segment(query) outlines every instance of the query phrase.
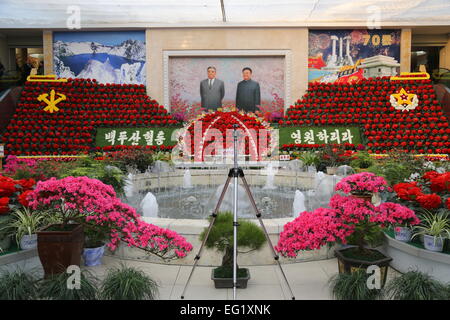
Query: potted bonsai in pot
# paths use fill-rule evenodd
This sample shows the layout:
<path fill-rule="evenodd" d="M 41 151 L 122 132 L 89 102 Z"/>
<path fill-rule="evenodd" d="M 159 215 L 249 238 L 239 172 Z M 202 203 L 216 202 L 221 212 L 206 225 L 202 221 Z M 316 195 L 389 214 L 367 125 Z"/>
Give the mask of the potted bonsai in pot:
<path fill-rule="evenodd" d="M 233 214 L 230 212 L 222 212 L 217 215 L 216 220 L 212 228 L 206 241 L 206 248 L 214 248 L 218 251 L 223 253 L 222 263 L 220 267 L 213 269 L 212 276 L 216 288 L 233 288 Z M 237 242 L 239 247 L 244 247 L 248 249 L 247 251 L 238 251 L 241 253 L 246 253 L 251 251 L 260 249 L 266 240 L 263 231 L 255 224 L 249 221 L 239 219 L 238 236 Z M 248 268 L 237 268 L 238 284 L 238 288 L 246 288 L 248 280 L 250 279 L 250 274 Z M 207 228 L 199 235 L 202 242 L 206 236 Z"/>
<path fill-rule="evenodd" d="M 423 236 L 423 242 L 425 249 L 432 251 L 438 252 L 442 252 L 444 247 L 444 240 L 450 238 L 450 219 L 447 209 L 447 213 L 442 211 L 433 215 L 430 211 L 424 213 L 421 217 L 421 221 L 420 225 L 415 226 L 415 231 L 413 237 L 414 238 L 418 236 Z"/>

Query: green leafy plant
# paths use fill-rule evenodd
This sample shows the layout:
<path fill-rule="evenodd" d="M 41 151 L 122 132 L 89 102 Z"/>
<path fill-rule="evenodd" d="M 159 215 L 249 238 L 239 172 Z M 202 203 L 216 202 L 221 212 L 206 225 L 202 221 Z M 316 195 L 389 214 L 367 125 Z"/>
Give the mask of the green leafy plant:
<path fill-rule="evenodd" d="M 110 153 L 105 160 L 106 162 L 116 166 L 125 173 L 131 170 L 136 170 L 143 173 L 153 164 L 155 160 L 154 151 L 148 149 L 138 148 L 133 149 L 126 149 Z"/>
<path fill-rule="evenodd" d="M 36 233 L 43 225 L 44 220 L 44 216 L 41 212 L 35 211 L 25 207 L 21 207 L 23 208 L 14 209 L 11 215 L 12 219 L 4 228 L 8 230 L 10 237 L 15 235 L 18 245 L 24 235 L 31 235 Z"/>
<path fill-rule="evenodd" d="M 354 168 L 365 169 L 369 168 L 370 167 L 375 163 L 373 159 L 371 157 L 369 153 L 365 152 L 358 152 L 356 155 L 356 159 L 355 159 L 350 162 L 350 166 Z"/>
<path fill-rule="evenodd" d="M 8 244 L 1 244 L 0 247 L 0 253 L 7 249 L 9 248 L 2 248 L 2 245 L 9 245 L 11 240 L 6 238 L 11 238 L 12 229 L 9 226 L 13 218 L 11 214 L 6 214 L 4 215 L 0 215 L 0 244 L 1 242 L 5 242 Z"/>
<path fill-rule="evenodd" d="M 100 228 L 102 227 L 95 228 L 95 226 L 91 224 L 90 228 L 85 228 L 84 232 L 85 238 L 85 243 L 84 247 L 87 248 L 96 248 L 100 247 L 104 245 L 108 238 L 108 230 L 105 228 Z"/>
<path fill-rule="evenodd" d="M 156 282 L 142 271 L 132 267 L 128 267 L 122 264 L 120 267 L 114 268 L 109 270 L 101 286 L 101 298 L 107 300 L 154 300 L 158 295 L 158 286 Z"/>
<path fill-rule="evenodd" d="M 233 214 L 230 212 L 222 212 L 217 215 L 216 220 L 209 234 L 206 244 L 206 248 L 214 248 L 220 252 L 224 253 L 222 261 L 222 267 L 232 268 L 233 262 L 233 234 L 234 230 L 233 223 Z M 264 233 L 257 225 L 249 221 L 239 219 L 238 222 L 239 223 L 237 241 L 239 247 L 245 247 L 249 249 L 246 251 L 238 251 L 241 253 L 246 253 L 251 251 L 260 249 L 266 240 Z M 203 240 L 206 236 L 207 228 L 200 234 L 200 239 Z"/>
<path fill-rule="evenodd" d="M 396 163 L 394 162 L 388 162 L 383 164 L 375 164 L 368 168 L 367 172 L 368 171 L 385 178 L 391 186 L 395 185 L 395 184 L 403 182 L 410 177 L 413 172 L 408 166 L 401 162 Z"/>
<path fill-rule="evenodd" d="M 16 270 L 14 271 L 3 271 L 0 275 L 0 300 L 32 300 L 37 298 L 37 291 L 36 278 L 31 274 L 25 272 L 21 270 Z"/>
<path fill-rule="evenodd" d="M 80 279 L 79 288 L 68 286 L 70 284 L 76 285 L 73 281 L 70 274 L 65 272 L 51 276 L 51 277 L 41 280 L 38 286 L 38 294 L 41 299 L 60 300 L 96 300 L 98 297 L 98 290 L 96 284 L 98 280 L 90 273 L 86 270 L 82 270 L 80 274 Z"/>
<path fill-rule="evenodd" d="M 446 286 L 434 279 L 428 274 L 417 271 L 409 271 L 391 280 L 384 290 L 385 297 L 389 299 L 400 300 L 435 300 L 448 299 L 448 294 Z"/>
<path fill-rule="evenodd" d="M 368 275 L 365 270 L 360 269 L 360 270 L 350 273 L 343 273 L 337 274 L 330 279 L 329 283 L 332 295 L 335 299 L 340 300 L 374 300 L 379 298 L 381 294 L 381 290 L 377 289 L 368 289 L 367 283 Z"/>
<path fill-rule="evenodd" d="M 412 239 L 420 235 L 427 235 L 442 239 L 446 238 L 450 238 L 450 222 L 449 217 L 447 212 L 441 212 L 434 214 L 427 210 L 423 209 L 424 213 L 420 216 L 421 222 L 420 224 L 414 227 L 414 233 Z"/>
<path fill-rule="evenodd" d="M 114 166 L 109 165 L 101 161 L 94 160 L 87 157 L 88 158 L 83 158 L 77 161 L 76 165 L 60 175 L 61 178 L 70 177 L 68 176 L 78 177 L 85 176 L 93 179 L 97 179 L 108 185 L 111 185 L 118 194 L 123 194 L 125 182 L 123 172 L 118 168 Z"/>
<path fill-rule="evenodd" d="M 317 166 L 319 163 L 319 159 L 318 155 L 314 152 L 308 151 L 304 152 L 302 152 L 299 157 L 299 159 L 303 162 L 305 166 Z"/>

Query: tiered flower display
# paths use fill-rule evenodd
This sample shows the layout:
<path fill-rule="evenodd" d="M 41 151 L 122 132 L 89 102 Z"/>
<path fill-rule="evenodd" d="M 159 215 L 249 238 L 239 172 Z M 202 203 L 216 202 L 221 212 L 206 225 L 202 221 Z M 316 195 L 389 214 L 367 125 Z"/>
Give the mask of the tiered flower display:
<path fill-rule="evenodd" d="M 359 126 L 367 139 L 367 148 L 370 153 L 387 153 L 390 149 L 395 148 L 413 153 L 450 153 L 450 142 L 448 138 L 450 131 L 447 119 L 438 101 L 431 80 L 413 80 L 391 81 L 389 77 L 365 79 L 353 84 L 327 83 L 311 83 L 306 94 L 287 110 L 286 119 L 280 121 L 280 125 L 287 126 L 325 126 L 329 125 L 348 126 Z M 402 87 L 409 93 L 414 93 L 419 98 L 419 106 L 413 110 L 406 111 L 396 110 L 389 101 L 391 94 L 400 92 Z"/>
<path fill-rule="evenodd" d="M 101 228 L 109 232 L 109 241 L 108 245 L 111 250 L 115 250 L 120 241 L 145 250 L 165 259 L 182 258 L 192 250 L 192 245 L 174 231 L 161 228 L 143 221 L 133 208 L 121 202 L 117 197 L 113 188 L 97 180 L 84 177 L 69 177 L 62 179 L 53 178 L 38 183 L 34 191 L 27 196 L 31 209 L 47 209 L 51 208 L 60 209 L 63 204 L 63 209 L 78 212 L 85 221 L 78 221 L 84 224 L 86 228 Z"/>
<path fill-rule="evenodd" d="M 9 155 L 70 155 L 90 152 L 94 147 L 95 131 L 97 127 L 118 127 L 169 126 L 179 124 L 167 112 L 165 108 L 147 96 L 145 86 L 128 84 L 98 84 L 95 79 L 68 79 L 68 82 L 26 82 L 15 113 L 8 126 L 2 140 Z M 57 104 L 59 111 L 51 113 L 44 111 L 45 103 L 37 99 L 39 95 L 51 92 L 51 89 L 68 97 Z"/>

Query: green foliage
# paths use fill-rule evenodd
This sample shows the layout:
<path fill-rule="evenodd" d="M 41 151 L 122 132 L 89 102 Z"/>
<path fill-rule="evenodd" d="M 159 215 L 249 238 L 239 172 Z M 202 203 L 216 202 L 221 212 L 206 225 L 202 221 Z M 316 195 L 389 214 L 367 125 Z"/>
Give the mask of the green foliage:
<path fill-rule="evenodd" d="M 338 300 L 374 300 L 380 297 L 381 290 L 375 289 L 369 289 L 367 285 L 367 280 L 370 275 L 366 273 L 366 271 L 360 269 L 350 274 L 344 273 L 338 274 L 331 278 L 329 282 L 330 286 L 331 292 L 334 298 Z"/>
<path fill-rule="evenodd" d="M 229 248 L 233 246 L 233 214 L 230 212 L 222 212 L 217 214 L 216 220 L 213 226 L 206 242 L 206 248 L 215 248 L 219 251 L 224 252 Z M 263 232 L 257 225 L 252 222 L 240 219 L 239 218 L 238 237 L 238 246 L 247 247 L 252 250 L 256 250 L 260 249 L 266 240 Z M 207 228 L 201 233 L 200 238 L 202 241 L 206 235 Z"/>
<path fill-rule="evenodd" d="M 427 209 L 422 209 L 426 213 L 420 214 L 421 223 L 414 227 L 414 231 L 413 238 L 414 238 L 420 235 L 428 235 L 440 238 L 450 238 L 450 221 L 448 213 L 448 210 L 439 212 L 440 213 L 435 214 L 426 210 Z"/>
<path fill-rule="evenodd" d="M 355 225 L 355 230 L 351 235 L 347 237 L 348 244 L 354 245 L 363 246 L 367 244 L 372 247 L 376 247 L 382 244 L 384 240 L 384 236 L 383 232 L 381 228 L 377 223 L 366 222 L 359 224 Z"/>
<path fill-rule="evenodd" d="M 449 298 L 446 286 L 434 279 L 428 274 L 417 271 L 409 271 L 390 281 L 385 288 L 385 296 L 390 299 L 399 300 L 436 300 L 447 299 Z"/>
<path fill-rule="evenodd" d="M 228 266 L 221 266 L 219 267 L 214 269 L 214 277 L 219 278 L 233 278 L 233 268 Z M 237 271 L 237 277 L 239 278 L 243 278 L 248 276 L 248 269 L 244 268 L 238 268 Z"/>
<path fill-rule="evenodd" d="M 97 179 L 108 185 L 110 185 L 113 187 L 117 194 L 123 194 L 125 182 L 123 172 L 119 168 L 109 165 L 102 161 L 98 161 L 87 157 L 81 159 L 77 161 L 73 167 L 67 170 L 59 176 L 63 178 L 70 176 L 77 177 L 85 176 L 89 178 Z"/>
<path fill-rule="evenodd" d="M 11 219 L 9 223 L 5 225 L 4 229 L 8 230 L 10 237 L 15 235 L 18 245 L 24 235 L 31 235 L 35 233 L 43 226 L 44 219 L 44 215 L 39 212 L 34 212 L 28 208 L 23 207 L 18 209 L 15 209 L 11 215 Z"/>
<path fill-rule="evenodd" d="M 107 300 L 154 300 L 158 294 L 158 287 L 157 283 L 142 271 L 132 267 L 128 267 L 122 264 L 120 267 L 111 269 L 108 272 L 101 287 L 101 298 Z"/>
<path fill-rule="evenodd" d="M 105 244 L 106 240 L 108 239 L 108 235 L 109 233 L 107 228 L 100 228 L 102 227 L 94 228 L 97 226 L 91 225 L 89 226 L 91 227 L 84 228 L 85 242 L 84 248 L 96 248 L 100 247 Z"/>
<path fill-rule="evenodd" d="M 136 170 L 142 173 L 146 171 L 154 162 L 160 158 L 163 159 L 162 154 L 155 155 L 154 151 L 147 149 L 135 148 L 137 149 L 127 149 L 114 152 L 109 154 L 106 160 L 106 162 L 118 167 L 122 172 L 126 172 L 132 170 Z"/>
<path fill-rule="evenodd" d="M 67 284 L 72 283 L 71 274 L 64 272 L 60 274 L 54 275 L 40 281 L 38 292 L 39 297 L 43 299 L 56 300 L 96 300 L 98 296 L 98 290 L 95 284 L 97 280 L 94 276 L 84 269 L 80 275 L 80 289 L 73 288 L 69 288 Z"/>
<path fill-rule="evenodd" d="M 370 153 L 364 152 L 358 152 L 356 155 L 357 158 L 353 160 L 350 162 L 350 166 L 354 168 L 366 169 L 370 167 L 375 163 L 374 161 L 369 154 Z"/>
<path fill-rule="evenodd" d="M 37 295 L 37 289 L 36 280 L 34 276 L 25 272 L 21 270 L 16 270 L 11 272 L 5 271 L 0 274 L 0 300 L 31 300 L 36 299 Z"/>
<path fill-rule="evenodd" d="M 395 185 L 395 184 L 403 182 L 410 177 L 413 172 L 408 166 L 403 163 L 388 162 L 383 164 L 376 164 L 369 167 L 367 171 L 371 172 L 377 175 L 384 177 L 391 186 Z"/>
<path fill-rule="evenodd" d="M 319 164 L 320 160 L 318 155 L 317 154 L 317 153 L 310 151 L 305 151 L 300 154 L 298 158 L 303 162 L 305 166 L 316 166 Z"/>

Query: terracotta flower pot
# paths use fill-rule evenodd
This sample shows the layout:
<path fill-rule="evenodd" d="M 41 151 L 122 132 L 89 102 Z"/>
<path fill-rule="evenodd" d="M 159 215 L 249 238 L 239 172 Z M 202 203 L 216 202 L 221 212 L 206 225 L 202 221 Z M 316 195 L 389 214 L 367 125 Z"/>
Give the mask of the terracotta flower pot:
<path fill-rule="evenodd" d="M 80 266 L 82 250 L 83 250 L 84 240 L 83 226 L 79 224 L 70 224 L 66 226 L 68 230 L 62 231 L 56 231 L 61 229 L 61 225 L 51 225 L 45 228 L 41 231 L 37 232 L 38 240 L 38 254 L 45 273 L 45 277 L 48 277 L 49 275 L 58 274 L 66 271 L 67 267 L 74 265 Z M 55 229 L 55 231 L 50 231 L 51 229 Z"/>

